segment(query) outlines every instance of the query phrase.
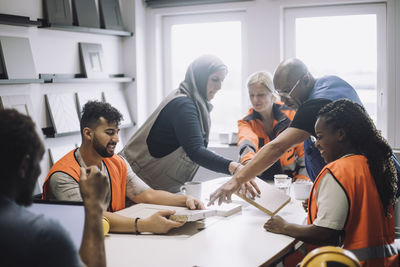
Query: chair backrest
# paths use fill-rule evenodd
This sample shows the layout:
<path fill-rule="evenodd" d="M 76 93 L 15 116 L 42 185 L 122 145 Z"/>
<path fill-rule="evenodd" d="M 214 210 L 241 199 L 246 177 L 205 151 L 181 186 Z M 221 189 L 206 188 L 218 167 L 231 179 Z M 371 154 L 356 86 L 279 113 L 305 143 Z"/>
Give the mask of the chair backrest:
<path fill-rule="evenodd" d="M 30 211 L 36 214 L 40 214 L 45 216 L 46 218 L 55 220 L 64 227 L 69 234 L 77 250 L 79 250 L 81 244 L 83 233 L 85 218 L 85 212 L 83 202 L 59 201 L 53 201 L 37 199 L 34 199 L 32 205 L 26 208 Z"/>

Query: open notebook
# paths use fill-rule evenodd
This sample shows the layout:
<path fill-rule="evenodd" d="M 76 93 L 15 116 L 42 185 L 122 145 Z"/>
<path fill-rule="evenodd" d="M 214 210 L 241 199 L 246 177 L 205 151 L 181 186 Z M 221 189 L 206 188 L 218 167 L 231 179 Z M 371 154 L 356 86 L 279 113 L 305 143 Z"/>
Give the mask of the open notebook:
<path fill-rule="evenodd" d="M 240 204 L 231 203 L 229 204 L 224 204 L 220 206 L 214 206 L 208 209 L 202 210 L 190 210 L 184 207 L 170 206 L 150 204 L 140 203 L 142 204 L 137 204 L 123 210 L 118 211 L 117 213 L 131 218 L 138 217 L 143 218 L 148 217 L 161 210 L 174 210 L 177 212 L 175 214 L 170 216 L 171 220 L 182 222 L 188 222 L 200 220 L 213 216 L 221 216 L 226 217 L 238 212 L 240 212 L 242 208 Z"/>
<path fill-rule="evenodd" d="M 33 204 L 26 208 L 33 213 L 46 216 L 44 218 L 52 219 L 56 221 L 60 224 L 66 229 L 70 236 L 77 250 L 79 250 L 81 244 L 83 233 L 85 217 L 85 214 L 83 202 L 57 201 L 38 200 L 34 200 Z"/>
<path fill-rule="evenodd" d="M 240 194 L 236 194 L 249 203 L 253 205 L 262 211 L 272 216 L 274 215 L 287 204 L 290 202 L 291 198 L 283 192 L 275 188 L 274 186 L 267 183 L 259 178 L 255 178 L 255 182 L 256 182 L 261 192 L 260 196 L 253 199 L 249 197 L 244 197 Z"/>

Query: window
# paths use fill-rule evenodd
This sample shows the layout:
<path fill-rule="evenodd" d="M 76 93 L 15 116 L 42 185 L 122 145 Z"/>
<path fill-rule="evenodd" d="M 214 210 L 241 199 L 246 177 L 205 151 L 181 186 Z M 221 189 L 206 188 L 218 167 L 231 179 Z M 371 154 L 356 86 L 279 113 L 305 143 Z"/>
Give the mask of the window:
<path fill-rule="evenodd" d="M 194 59 L 204 54 L 213 54 L 220 58 L 228 67 L 228 74 L 222 85 L 222 88 L 211 102 L 214 107 L 211 113 L 211 139 L 216 139 L 216 133 L 237 131 L 237 121 L 243 115 L 242 102 L 242 89 L 243 63 L 242 59 L 243 41 L 243 14 L 240 12 L 229 12 L 231 13 L 190 15 L 174 16 L 166 16 L 163 20 L 163 37 L 164 45 L 163 52 L 164 95 L 177 88 L 180 83 L 184 79 L 187 68 Z"/>
<path fill-rule="evenodd" d="M 381 110 L 385 109 L 382 98 L 386 90 L 386 15 L 386 4 L 365 4 L 361 5 L 327 6 L 323 7 L 291 8 L 285 9 L 285 26 L 284 30 L 285 46 L 285 58 L 296 57 L 303 60 L 315 77 L 326 75 L 337 75 L 351 84 L 356 90 L 369 114 L 385 135 L 387 120 Z"/>

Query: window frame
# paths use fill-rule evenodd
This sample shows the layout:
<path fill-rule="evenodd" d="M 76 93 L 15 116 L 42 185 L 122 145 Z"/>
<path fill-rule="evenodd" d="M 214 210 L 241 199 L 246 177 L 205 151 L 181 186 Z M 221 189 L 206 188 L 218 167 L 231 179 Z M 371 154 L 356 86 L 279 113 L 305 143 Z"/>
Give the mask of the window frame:
<path fill-rule="evenodd" d="M 173 25 L 178 24 L 212 23 L 216 22 L 235 21 L 240 21 L 242 26 L 242 77 L 243 79 L 244 68 L 246 57 L 243 55 L 246 50 L 245 47 L 246 34 L 244 29 L 246 28 L 245 25 L 246 21 L 245 16 L 245 12 L 241 11 L 228 11 L 224 12 L 208 12 L 192 14 L 190 13 L 185 14 L 169 15 L 162 17 L 162 39 L 163 47 L 162 51 L 163 65 L 163 93 L 165 97 L 171 90 L 176 89 L 171 87 L 172 72 L 170 67 L 171 63 L 171 54 L 168 52 L 171 51 L 171 40 L 170 35 L 166 33 L 170 30 Z"/>
<path fill-rule="evenodd" d="M 162 60 L 161 68 L 162 70 L 162 96 L 164 97 L 168 95 L 172 90 L 176 89 L 177 85 L 172 84 L 171 54 L 171 37 L 169 34 L 173 25 L 180 24 L 212 23 L 217 22 L 240 21 L 241 25 L 242 43 L 241 42 L 242 52 L 241 60 L 242 62 L 241 74 L 240 97 L 241 114 L 246 114 L 248 107 L 248 93 L 245 84 L 246 80 L 247 66 L 247 16 L 245 10 L 234 10 L 232 11 L 219 11 L 192 13 L 169 14 L 161 17 L 162 32 L 162 36 L 161 38 L 163 46 L 161 50 Z M 209 139 L 217 140 L 217 132 L 212 132 Z"/>
<path fill-rule="evenodd" d="M 378 3 L 361 3 L 357 4 L 351 3 L 347 4 L 325 5 L 301 7 L 287 7 L 283 9 L 283 30 L 282 34 L 283 44 L 283 58 L 295 57 L 296 50 L 295 33 L 295 22 L 297 18 L 332 16 L 357 15 L 368 14 L 375 14 L 377 19 L 377 108 L 377 126 L 382 132 L 383 136 L 387 138 L 392 145 L 395 145 L 396 141 L 393 135 L 393 123 L 389 123 L 395 120 L 395 115 L 389 113 L 389 110 L 394 110 L 395 104 L 394 100 L 389 96 L 393 93 L 388 89 L 388 81 L 390 78 L 388 74 L 388 59 L 389 51 L 386 49 L 389 42 L 388 38 L 387 19 L 388 16 L 387 11 L 388 7 L 386 2 Z"/>

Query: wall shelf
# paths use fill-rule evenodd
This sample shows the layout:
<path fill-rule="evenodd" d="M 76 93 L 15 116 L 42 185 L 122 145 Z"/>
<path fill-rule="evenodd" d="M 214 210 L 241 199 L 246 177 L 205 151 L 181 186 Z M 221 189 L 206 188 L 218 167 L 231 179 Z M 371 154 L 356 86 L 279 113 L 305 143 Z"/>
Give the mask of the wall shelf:
<path fill-rule="evenodd" d="M 45 81 L 43 82 L 46 83 L 102 83 L 106 82 L 115 83 L 129 83 L 134 81 L 134 78 L 125 76 L 122 74 L 109 75 L 109 78 L 87 78 L 82 74 L 39 74 L 39 78 Z"/>
<path fill-rule="evenodd" d="M 134 81 L 135 79 L 131 77 L 121 76 L 111 76 L 108 78 L 96 78 L 74 77 L 54 77 L 54 76 L 50 78 L 46 76 L 43 76 L 43 74 L 39 74 L 40 79 L 0 79 L 0 85 L 26 84 L 41 83 L 129 83 Z"/>
<path fill-rule="evenodd" d="M 76 131 L 70 132 L 59 134 L 56 133 L 54 128 L 53 126 L 49 126 L 49 127 L 42 128 L 42 132 L 45 136 L 47 138 L 52 138 L 68 136 L 72 136 L 80 134 L 80 131 Z"/>
<path fill-rule="evenodd" d="M 0 14 L 0 24 L 10 25 L 14 26 L 33 27 L 37 27 L 45 29 L 66 31 L 87 33 L 96 34 L 111 35 L 125 37 L 129 37 L 133 36 L 133 32 L 125 31 L 108 29 L 98 28 L 85 27 L 69 25 L 55 24 L 48 23 L 45 19 L 38 19 L 35 21 L 29 19 L 31 18 L 24 16 L 13 15 L 7 14 Z"/>
<path fill-rule="evenodd" d="M 133 32 L 115 30 L 98 28 L 83 27 L 79 26 L 68 25 L 54 24 L 48 23 L 42 19 L 38 20 L 41 21 L 41 25 L 38 27 L 40 28 L 52 30 L 59 30 L 64 31 L 79 32 L 95 34 L 112 35 L 124 37 L 129 37 L 133 36 Z"/>
<path fill-rule="evenodd" d="M 15 26 L 34 27 L 39 26 L 43 23 L 39 21 L 34 21 L 30 20 L 30 18 L 25 16 L 21 16 L 5 14 L 0 14 L 0 24 L 3 24 Z"/>
<path fill-rule="evenodd" d="M 0 85 L 18 84 L 22 84 L 37 83 L 43 83 L 46 81 L 43 79 L 0 79 Z"/>

